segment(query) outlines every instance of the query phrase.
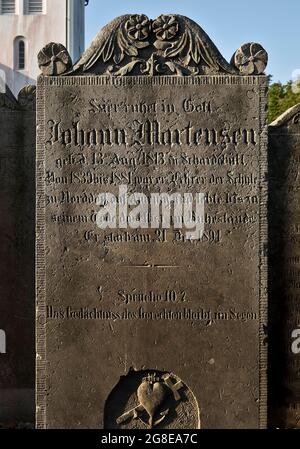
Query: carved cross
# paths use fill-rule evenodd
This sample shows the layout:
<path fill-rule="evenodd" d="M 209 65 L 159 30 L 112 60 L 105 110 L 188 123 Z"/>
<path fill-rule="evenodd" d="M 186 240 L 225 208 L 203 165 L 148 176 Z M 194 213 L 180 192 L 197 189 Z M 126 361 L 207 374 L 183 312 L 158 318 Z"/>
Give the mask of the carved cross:
<path fill-rule="evenodd" d="M 183 383 L 180 381 L 174 384 L 172 380 L 170 375 L 168 374 L 163 378 L 165 383 L 171 390 L 174 396 L 175 401 L 179 401 L 181 398 L 180 393 L 179 395 L 179 390 L 184 387 Z"/>

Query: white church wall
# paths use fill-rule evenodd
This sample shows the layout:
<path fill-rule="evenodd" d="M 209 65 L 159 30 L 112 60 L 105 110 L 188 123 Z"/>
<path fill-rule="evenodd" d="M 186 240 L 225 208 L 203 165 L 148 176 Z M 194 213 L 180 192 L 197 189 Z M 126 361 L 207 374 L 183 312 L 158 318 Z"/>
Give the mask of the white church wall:
<path fill-rule="evenodd" d="M 0 73 L 4 72 L 7 84 L 16 97 L 19 91 L 27 84 L 35 84 L 37 77 L 40 72 L 37 63 L 37 54 L 42 47 L 51 41 L 59 42 L 68 47 L 72 58 L 77 59 L 79 55 L 83 51 L 84 41 L 84 0 L 43 0 L 43 12 L 36 14 L 28 14 L 28 0 L 15 0 L 15 14 L 1 14 L 1 4 L 4 0 L 0 0 L 0 38 L 1 42 L 0 57 Z M 25 64 L 24 68 L 18 68 L 18 44 L 20 40 L 24 40 L 25 46 Z"/>

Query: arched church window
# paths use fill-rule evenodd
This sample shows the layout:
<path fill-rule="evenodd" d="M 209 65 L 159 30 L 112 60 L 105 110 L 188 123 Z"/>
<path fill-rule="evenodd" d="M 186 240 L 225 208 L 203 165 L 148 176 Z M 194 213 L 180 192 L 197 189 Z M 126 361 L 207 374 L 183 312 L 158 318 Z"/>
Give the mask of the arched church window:
<path fill-rule="evenodd" d="M 20 40 L 18 46 L 18 69 L 20 70 L 24 70 L 25 68 L 25 44 L 24 40 Z"/>
<path fill-rule="evenodd" d="M 25 70 L 26 68 L 26 41 L 24 37 L 20 36 L 15 39 L 14 46 L 14 62 L 15 70 Z"/>

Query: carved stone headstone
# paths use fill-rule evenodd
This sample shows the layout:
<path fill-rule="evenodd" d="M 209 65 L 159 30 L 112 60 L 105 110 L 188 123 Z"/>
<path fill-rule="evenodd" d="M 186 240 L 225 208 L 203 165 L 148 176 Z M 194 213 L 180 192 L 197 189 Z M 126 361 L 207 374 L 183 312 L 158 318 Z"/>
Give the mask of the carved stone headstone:
<path fill-rule="evenodd" d="M 231 64 L 227 63 L 202 29 L 186 17 L 165 14 L 152 21 L 143 15 L 126 15 L 116 19 L 103 29 L 76 65 L 72 68 L 66 48 L 53 42 L 42 50 L 38 58 L 42 74 L 38 80 L 37 224 L 37 428 L 257 428 L 266 426 L 266 383 L 267 264 L 266 257 L 267 229 L 267 139 L 266 114 L 267 80 L 263 74 L 268 54 L 256 43 L 245 44 L 235 54 Z"/>
<path fill-rule="evenodd" d="M 300 104 L 289 110 L 272 123 L 269 129 L 270 141 L 270 238 L 269 242 L 270 254 L 270 380 L 270 425 L 274 427 L 300 428 L 300 380 L 299 376 L 300 364 L 299 344 L 300 328 L 300 202 L 300 185 L 299 174 L 300 152 Z M 296 346 L 293 351 L 293 342 Z"/>
<path fill-rule="evenodd" d="M 35 87 L 29 85 L 21 91 L 17 101 L 10 92 L 0 94 L 0 202 L 1 206 L 0 223 L 0 246 L 1 252 L 0 275 L 0 329 L 3 331 L 1 337 L 5 339 L 5 351 L 0 356 L 0 426 L 22 426 L 28 422 L 34 423 L 35 348 L 35 336 L 34 275 L 35 265 L 34 261 L 35 203 Z"/>

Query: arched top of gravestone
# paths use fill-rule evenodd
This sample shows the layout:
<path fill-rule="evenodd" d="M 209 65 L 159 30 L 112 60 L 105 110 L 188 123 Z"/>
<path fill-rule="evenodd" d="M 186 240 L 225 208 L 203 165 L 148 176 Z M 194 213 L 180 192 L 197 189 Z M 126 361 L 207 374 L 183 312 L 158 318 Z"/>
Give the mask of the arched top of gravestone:
<path fill-rule="evenodd" d="M 35 110 L 36 104 L 36 86 L 32 85 L 27 85 L 21 89 L 18 95 L 18 99 L 15 98 L 8 86 L 7 85 L 4 92 L 0 93 L 0 109 L 21 110 Z"/>
<path fill-rule="evenodd" d="M 27 85 L 21 89 L 18 95 L 18 102 L 21 109 L 26 110 L 35 110 L 36 106 L 36 86 L 34 85 Z"/>
<path fill-rule="evenodd" d="M 269 125 L 272 132 L 275 128 L 284 127 L 282 126 L 299 125 L 300 123 L 300 103 L 298 103 L 298 104 L 290 108 L 281 115 L 274 121 Z"/>
<path fill-rule="evenodd" d="M 1 91 L 0 94 L 0 109 L 7 109 L 14 110 L 18 109 L 18 103 L 8 86 L 5 83 L 5 86 L 2 93 Z"/>
<path fill-rule="evenodd" d="M 236 51 L 230 63 L 225 60 L 209 37 L 200 26 L 190 19 L 184 16 L 172 14 L 164 14 L 153 20 L 142 14 L 134 14 L 117 17 L 100 31 L 90 46 L 74 66 L 66 49 L 62 44 L 50 43 L 39 52 L 38 59 L 39 66 L 44 76 L 61 75 L 113 75 L 117 76 L 134 75 L 176 75 L 180 76 L 191 75 L 259 75 L 263 73 L 267 64 L 268 55 L 261 45 L 254 43 L 245 44 Z"/>

